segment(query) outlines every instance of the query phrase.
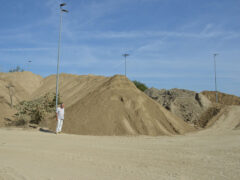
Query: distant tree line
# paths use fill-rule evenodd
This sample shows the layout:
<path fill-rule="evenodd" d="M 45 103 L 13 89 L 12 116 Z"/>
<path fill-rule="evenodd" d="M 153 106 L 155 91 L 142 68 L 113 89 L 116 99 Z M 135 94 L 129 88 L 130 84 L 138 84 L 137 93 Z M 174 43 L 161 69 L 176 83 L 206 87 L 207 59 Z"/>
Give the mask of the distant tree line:
<path fill-rule="evenodd" d="M 11 69 L 10 68 L 9 72 L 23 72 L 24 70 L 25 69 L 21 69 L 20 66 L 15 67 L 17 68 Z"/>

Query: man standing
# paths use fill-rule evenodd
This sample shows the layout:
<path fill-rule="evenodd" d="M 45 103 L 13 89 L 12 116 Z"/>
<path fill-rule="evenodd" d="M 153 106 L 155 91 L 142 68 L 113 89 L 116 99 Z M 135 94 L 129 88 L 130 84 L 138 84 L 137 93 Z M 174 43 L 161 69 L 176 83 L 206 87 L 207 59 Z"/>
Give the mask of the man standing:
<path fill-rule="evenodd" d="M 57 135 L 60 131 L 61 133 L 64 117 L 64 105 L 65 104 L 61 103 L 60 107 L 57 108 L 56 115 L 57 125 L 56 129 L 56 133 Z"/>

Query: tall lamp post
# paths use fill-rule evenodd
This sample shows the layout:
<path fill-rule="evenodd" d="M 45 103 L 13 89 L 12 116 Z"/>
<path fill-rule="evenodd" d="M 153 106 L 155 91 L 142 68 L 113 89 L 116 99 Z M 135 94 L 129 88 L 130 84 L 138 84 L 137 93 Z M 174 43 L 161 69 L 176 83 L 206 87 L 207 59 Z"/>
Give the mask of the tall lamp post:
<path fill-rule="evenodd" d="M 127 56 L 130 56 L 130 54 L 124 53 L 126 54 L 123 54 L 124 59 L 125 57 L 125 75 L 127 78 L 126 73 L 126 68 L 127 64 L 126 66 L 126 60 Z"/>
<path fill-rule="evenodd" d="M 66 5 L 66 3 L 61 3 L 60 6 L 60 20 L 59 33 L 58 48 L 58 53 L 57 66 L 57 70 L 56 85 L 56 110 L 58 106 L 58 93 L 59 77 L 59 69 L 60 53 L 60 47 L 61 37 L 62 21 L 62 14 L 63 12 L 67 12 L 69 11 L 62 8 L 62 7 Z"/>
<path fill-rule="evenodd" d="M 217 85 L 217 81 L 216 68 L 216 56 L 218 55 L 216 52 L 214 55 L 213 53 L 214 59 L 214 64 L 215 78 L 215 87 L 216 99 L 216 103 L 218 103 L 218 96 Z"/>

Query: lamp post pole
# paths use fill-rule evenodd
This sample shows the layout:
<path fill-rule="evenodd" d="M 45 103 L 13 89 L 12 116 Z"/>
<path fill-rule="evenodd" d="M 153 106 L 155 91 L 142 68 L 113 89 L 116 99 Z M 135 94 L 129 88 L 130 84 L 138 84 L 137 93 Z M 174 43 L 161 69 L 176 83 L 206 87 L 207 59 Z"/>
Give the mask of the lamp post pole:
<path fill-rule="evenodd" d="M 65 12 L 69 12 L 66 10 L 61 8 L 67 4 L 65 3 L 61 3 L 60 6 L 60 20 L 59 33 L 58 48 L 58 54 L 57 65 L 57 69 L 56 84 L 56 110 L 58 106 L 58 99 L 59 83 L 59 70 L 60 54 L 60 47 L 61 39 L 62 23 L 62 13 Z"/>
<path fill-rule="evenodd" d="M 126 65 L 127 67 L 126 60 L 127 56 L 131 55 L 126 53 L 124 54 L 123 55 L 125 59 L 125 75 L 127 78 L 126 72 L 126 67 L 127 69 Z"/>
<path fill-rule="evenodd" d="M 217 81 L 216 68 L 216 56 L 219 55 L 215 53 L 213 56 L 214 56 L 214 64 L 215 78 L 215 87 L 216 99 L 216 103 L 218 103 L 218 96 L 217 85 Z"/>

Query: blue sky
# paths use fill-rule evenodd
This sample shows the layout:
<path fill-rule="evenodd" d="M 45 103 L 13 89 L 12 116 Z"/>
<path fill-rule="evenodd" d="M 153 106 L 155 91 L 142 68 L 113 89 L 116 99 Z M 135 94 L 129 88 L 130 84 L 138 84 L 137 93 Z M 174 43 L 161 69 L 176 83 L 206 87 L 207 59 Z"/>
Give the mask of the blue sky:
<path fill-rule="evenodd" d="M 76 74 L 92 74 L 110 76 L 117 74 L 124 74 L 124 59 L 121 55 L 126 52 L 131 54 L 127 59 L 127 74 L 129 79 L 143 82 L 150 87 L 155 87 L 160 89 L 181 88 L 198 91 L 207 90 L 214 90 L 214 76 L 213 53 L 219 53 L 217 60 L 218 89 L 223 92 L 234 94 L 240 96 L 240 0 L 235 0 L 65 0 L 69 13 L 63 16 L 61 56 L 60 72 Z M 45 76 L 56 73 L 57 49 L 59 26 L 59 0 L 1 0 L 0 13 L 0 71 L 6 72 L 18 65 L 27 70 Z M 28 63 L 29 59 L 33 63 Z"/>

